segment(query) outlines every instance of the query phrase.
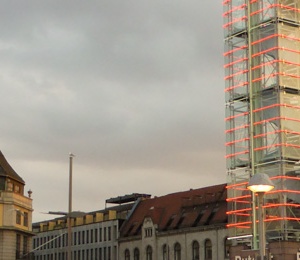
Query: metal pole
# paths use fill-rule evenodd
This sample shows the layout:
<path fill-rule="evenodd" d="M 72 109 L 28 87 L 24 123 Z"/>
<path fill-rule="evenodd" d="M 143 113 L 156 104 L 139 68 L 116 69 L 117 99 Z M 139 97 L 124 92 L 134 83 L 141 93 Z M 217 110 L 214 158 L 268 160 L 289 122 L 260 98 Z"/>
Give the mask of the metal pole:
<path fill-rule="evenodd" d="M 252 20 L 253 18 L 251 14 L 252 10 L 251 9 L 251 0 L 247 0 L 247 18 L 248 16 L 247 23 L 247 31 L 248 39 L 247 37 L 248 53 L 248 69 L 249 71 L 248 76 L 249 88 L 248 86 L 249 92 L 249 117 L 250 141 L 249 139 L 250 145 L 250 155 L 251 169 L 250 167 L 251 172 L 250 177 L 255 175 L 255 163 L 254 142 L 255 142 L 254 135 L 254 127 L 253 122 L 255 122 L 254 117 L 254 112 L 253 114 L 254 106 L 253 101 L 254 99 L 253 94 L 254 91 L 252 85 L 252 72 L 251 70 L 253 61 L 252 60 Z M 253 239 L 253 244 L 252 246 L 254 250 L 257 250 L 258 243 L 257 242 L 257 229 L 256 222 L 255 199 L 253 195 L 252 200 L 252 224 L 253 234 L 252 241 Z"/>
<path fill-rule="evenodd" d="M 70 153 L 69 158 L 69 193 L 68 210 L 68 215 L 67 219 L 68 229 L 68 246 L 67 259 L 70 260 L 71 260 L 71 253 L 72 235 L 71 219 L 72 205 L 72 166 L 74 154 Z"/>
<path fill-rule="evenodd" d="M 264 218 L 263 199 L 264 193 L 262 192 L 258 192 L 258 201 L 259 199 L 258 208 L 259 232 L 259 243 L 260 259 L 263 260 L 265 259 L 265 252 L 266 240 L 265 235 Z"/>

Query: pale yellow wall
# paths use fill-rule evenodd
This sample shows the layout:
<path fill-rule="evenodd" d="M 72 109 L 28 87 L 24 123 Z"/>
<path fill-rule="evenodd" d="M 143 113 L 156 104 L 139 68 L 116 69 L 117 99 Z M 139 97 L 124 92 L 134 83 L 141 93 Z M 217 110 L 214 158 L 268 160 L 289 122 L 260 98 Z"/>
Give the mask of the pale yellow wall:
<path fill-rule="evenodd" d="M 4 205 L 0 204 L 0 228 L 3 224 L 3 206 Z"/>

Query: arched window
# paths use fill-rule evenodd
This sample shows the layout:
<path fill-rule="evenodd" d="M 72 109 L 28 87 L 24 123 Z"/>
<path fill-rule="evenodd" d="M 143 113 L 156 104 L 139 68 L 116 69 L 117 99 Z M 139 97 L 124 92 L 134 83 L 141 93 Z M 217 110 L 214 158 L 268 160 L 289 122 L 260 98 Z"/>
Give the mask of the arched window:
<path fill-rule="evenodd" d="M 179 243 L 176 243 L 174 246 L 174 260 L 181 260 L 181 247 Z"/>
<path fill-rule="evenodd" d="M 138 248 L 135 248 L 134 251 L 134 260 L 139 260 L 140 253 Z"/>
<path fill-rule="evenodd" d="M 165 244 L 164 244 L 162 249 L 163 259 L 163 260 L 167 260 L 168 258 L 168 246 Z"/>
<path fill-rule="evenodd" d="M 125 251 L 125 260 L 130 260 L 130 252 L 127 248 Z"/>
<path fill-rule="evenodd" d="M 192 246 L 192 256 L 193 258 L 191 259 L 195 260 L 199 260 L 200 259 L 199 256 L 199 245 L 198 241 L 193 241 Z"/>
<path fill-rule="evenodd" d="M 205 250 L 205 260 L 209 260 L 212 259 L 212 243 L 210 239 L 206 239 L 204 244 Z"/>
<path fill-rule="evenodd" d="M 146 260 L 152 260 L 152 247 L 151 246 L 147 246 L 146 251 Z"/>

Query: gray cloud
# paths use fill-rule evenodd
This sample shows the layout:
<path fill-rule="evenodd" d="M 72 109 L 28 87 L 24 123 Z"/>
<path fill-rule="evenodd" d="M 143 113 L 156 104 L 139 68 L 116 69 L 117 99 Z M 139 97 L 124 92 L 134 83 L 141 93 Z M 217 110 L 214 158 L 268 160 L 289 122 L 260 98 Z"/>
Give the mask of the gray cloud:
<path fill-rule="evenodd" d="M 74 160 L 76 172 L 74 196 L 82 210 L 93 210 L 100 207 L 106 198 L 133 192 L 144 192 L 160 195 L 169 192 L 225 182 L 224 149 L 223 105 L 222 2 L 208 0 L 198 1 L 194 0 L 184 1 L 175 0 L 133 1 L 0 1 L 2 8 L 0 12 L 0 56 L 0 94 L 2 98 L 0 113 L 2 120 L 0 128 L 1 149 L 17 172 L 25 179 L 28 187 L 34 190 L 35 220 L 44 218 L 38 211 L 62 209 L 67 206 L 58 198 L 67 196 L 66 189 L 68 166 L 68 154 L 70 150 L 78 156 Z M 50 201 L 46 200 L 53 189 L 57 190 Z M 90 200 L 91 196 L 96 196 L 95 203 Z M 40 186 L 47 182 L 47 188 Z"/>

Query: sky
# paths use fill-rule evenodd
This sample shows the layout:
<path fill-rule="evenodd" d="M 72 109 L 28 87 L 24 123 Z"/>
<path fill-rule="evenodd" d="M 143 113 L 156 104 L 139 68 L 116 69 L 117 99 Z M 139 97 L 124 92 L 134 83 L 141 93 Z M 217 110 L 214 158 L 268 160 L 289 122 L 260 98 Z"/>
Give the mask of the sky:
<path fill-rule="evenodd" d="M 132 193 L 145 193 L 157 196 L 226 182 L 224 135 L 224 107 L 222 5 L 221 0 L 108 0 L 71 1 L 45 0 L 0 0 L 0 93 L 1 97 L 0 149 L 13 168 L 26 182 L 25 191 L 32 190 L 34 222 L 55 218 L 44 213 L 50 211 L 68 211 L 69 152 L 73 153 L 73 209 L 87 212 L 105 208 L 105 199 Z"/>

